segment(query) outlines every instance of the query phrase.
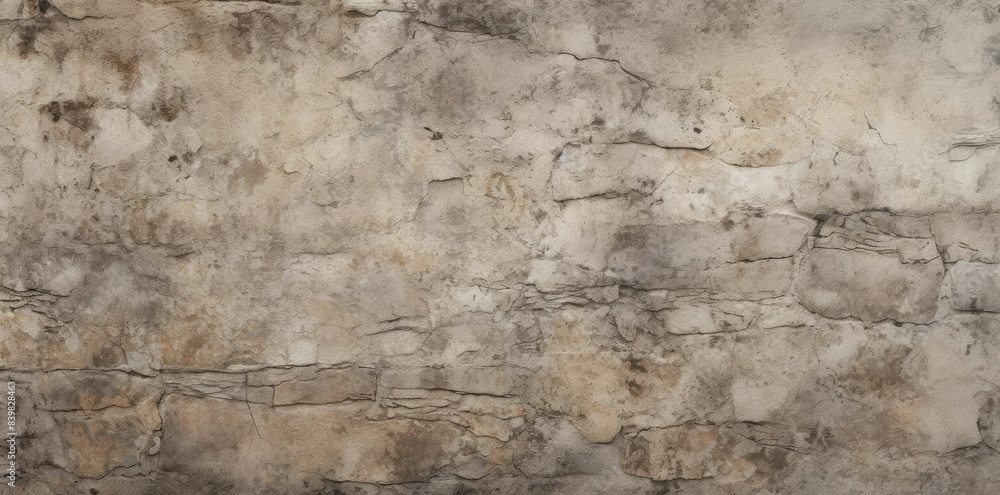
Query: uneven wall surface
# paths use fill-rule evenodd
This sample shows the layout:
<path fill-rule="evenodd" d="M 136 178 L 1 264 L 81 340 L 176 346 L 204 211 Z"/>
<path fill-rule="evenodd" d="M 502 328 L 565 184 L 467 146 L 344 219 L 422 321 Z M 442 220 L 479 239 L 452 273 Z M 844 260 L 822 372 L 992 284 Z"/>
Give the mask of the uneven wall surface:
<path fill-rule="evenodd" d="M 0 493 L 113 495 L 227 494 L 1000 494 L 1000 2 L 996 0 L 685 0 L 270 0 L 266 1 L 0 0 L 0 379 L 13 382 L 16 407 L 3 426 L 16 440 L 14 485 Z"/>

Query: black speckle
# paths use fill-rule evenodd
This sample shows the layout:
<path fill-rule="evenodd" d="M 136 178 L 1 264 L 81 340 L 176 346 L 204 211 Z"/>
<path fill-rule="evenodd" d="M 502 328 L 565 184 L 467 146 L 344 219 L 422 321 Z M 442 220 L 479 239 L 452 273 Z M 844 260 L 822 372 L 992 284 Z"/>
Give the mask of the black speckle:
<path fill-rule="evenodd" d="M 696 127 L 692 129 L 694 132 L 700 134 L 702 131 L 703 130 L 697 127 Z"/>
<path fill-rule="evenodd" d="M 101 492 L 95 488 L 91 488 L 89 491 L 90 495 L 97 495 Z"/>
<path fill-rule="evenodd" d="M 179 158 L 175 155 L 172 155 L 168 157 L 168 162 L 173 162 L 177 160 Z"/>
<path fill-rule="evenodd" d="M 47 0 L 39 0 L 38 2 L 38 6 L 40 13 L 45 14 L 51 5 Z"/>

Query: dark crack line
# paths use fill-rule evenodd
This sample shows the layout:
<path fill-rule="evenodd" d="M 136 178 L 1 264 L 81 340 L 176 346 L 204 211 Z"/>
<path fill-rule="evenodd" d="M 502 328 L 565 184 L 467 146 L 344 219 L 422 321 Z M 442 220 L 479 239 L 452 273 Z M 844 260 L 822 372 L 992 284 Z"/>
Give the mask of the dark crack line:
<path fill-rule="evenodd" d="M 251 408 L 248 397 L 248 373 L 244 373 L 244 387 L 245 403 L 256 432 L 259 438 L 263 439 L 263 438 L 260 432 Z"/>
<path fill-rule="evenodd" d="M 370 72 L 376 68 L 381 63 L 397 53 L 405 47 L 404 45 L 397 48 L 391 52 L 381 58 L 374 63 L 370 68 L 366 69 L 362 69 L 348 75 L 337 78 L 343 80 L 352 78 L 356 76 Z"/>
<path fill-rule="evenodd" d="M 653 87 L 653 84 L 645 78 L 625 68 L 619 60 L 599 57 L 581 57 L 575 54 L 568 52 L 549 52 L 558 55 L 568 55 L 579 61 L 597 60 L 616 64 L 621 71 L 633 78 L 644 83 L 649 87 Z"/>

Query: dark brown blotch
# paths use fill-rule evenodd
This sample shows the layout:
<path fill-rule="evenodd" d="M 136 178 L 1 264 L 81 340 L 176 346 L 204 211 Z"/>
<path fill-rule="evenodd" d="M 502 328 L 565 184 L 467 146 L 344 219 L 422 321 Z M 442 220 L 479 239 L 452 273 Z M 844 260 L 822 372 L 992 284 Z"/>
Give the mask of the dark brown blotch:
<path fill-rule="evenodd" d="M 134 89 L 137 85 L 140 79 L 139 62 L 139 57 L 134 55 L 132 56 L 127 56 L 117 53 L 109 53 L 104 56 L 106 62 L 112 67 L 122 80 L 122 89 L 128 91 Z"/>
<path fill-rule="evenodd" d="M 169 91 L 161 90 L 150 105 L 150 109 L 153 115 L 160 120 L 168 122 L 172 122 L 178 118 L 181 112 L 186 109 L 186 99 L 183 91 L 177 88 L 173 88 Z"/>
<path fill-rule="evenodd" d="M 91 130 L 93 126 L 93 119 L 90 112 L 94 106 L 94 100 L 69 100 L 60 102 L 53 101 L 42 107 L 42 112 L 48 115 L 52 122 L 58 122 L 63 120 L 85 132 Z"/>
<path fill-rule="evenodd" d="M 18 36 L 18 42 L 17 46 L 18 50 L 18 54 L 22 59 L 26 58 L 32 53 L 36 53 L 35 44 L 39 30 L 38 25 L 30 24 L 18 28 L 17 32 Z"/>
<path fill-rule="evenodd" d="M 440 20 L 441 25 L 450 30 L 456 30 L 495 35 L 509 35 L 517 33 L 530 23 L 530 17 L 527 12 L 514 9 L 502 3 L 476 2 L 470 2 L 462 0 L 450 0 L 437 7 L 437 15 Z"/>

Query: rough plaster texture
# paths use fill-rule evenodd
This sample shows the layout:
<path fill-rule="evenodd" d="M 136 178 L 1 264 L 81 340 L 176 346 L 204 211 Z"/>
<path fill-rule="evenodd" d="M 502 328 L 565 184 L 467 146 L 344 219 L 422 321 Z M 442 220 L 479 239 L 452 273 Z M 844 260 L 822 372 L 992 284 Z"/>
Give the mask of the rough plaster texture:
<path fill-rule="evenodd" d="M 111 495 L 230 494 L 1000 494 L 1000 4 L 997 0 L 631 0 L 267 0 L 0 0 L 0 368 L 17 386 L 17 482 L 2 493 Z"/>

